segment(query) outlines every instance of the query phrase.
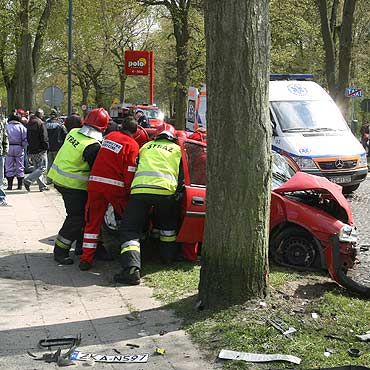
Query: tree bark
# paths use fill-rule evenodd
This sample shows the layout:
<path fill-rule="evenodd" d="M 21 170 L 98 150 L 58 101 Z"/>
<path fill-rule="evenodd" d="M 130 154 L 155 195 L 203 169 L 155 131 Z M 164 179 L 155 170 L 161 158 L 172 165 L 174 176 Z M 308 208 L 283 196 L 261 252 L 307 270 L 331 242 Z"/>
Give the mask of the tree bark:
<path fill-rule="evenodd" d="M 190 7 L 192 0 L 141 0 L 142 5 L 161 5 L 166 7 L 169 11 L 171 15 L 176 43 L 176 63 L 177 67 L 176 88 L 175 108 L 176 120 L 175 127 L 180 130 L 185 130 L 185 117 L 187 98 L 187 91 L 188 87 L 187 83 L 188 77 L 188 57 L 189 37 L 190 37 L 188 20 Z M 201 6 L 198 3 L 197 6 Z"/>
<path fill-rule="evenodd" d="M 177 68 L 176 89 L 176 99 L 175 103 L 176 119 L 176 129 L 185 130 L 185 117 L 187 96 L 188 62 L 189 27 L 188 22 L 188 10 L 183 9 L 181 12 L 176 10 L 172 16 L 173 18 L 173 24 L 176 41 L 176 64 Z"/>
<path fill-rule="evenodd" d="M 339 40 L 340 38 L 339 52 L 338 83 L 336 99 L 337 104 L 342 108 L 343 112 L 347 112 L 349 100 L 345 95 L 345 90 L 349 85 L 349 81 L 351 58 L 352 49 L 354 13 L 356 5 L 356 0 L 345 0 L 343 10 L 342 23 Z"/>
<path fill-rule="evenodd" d="M 34 18 L 31 25 L 30 19 L 31 15 L 30 0 L 20 0 L 18 18 L 21 28 L 17 42 L 14 70 L 12 76 L 2 61 L 1 67 L 7 91 L 7 99 L 8 109 L 20 107 L 26 110 L 33 110 L 35 107 L 35 93 L 34 88 L 35 78 L 38 71 L 40 57 L 44 39 L 52 8 L 55 6 L 56 0 L 47 0 L 41 16 L 37 24 L 36 32 L 32 33 L 32 27 L 35 27 Z"/>
<path fill-rule="evenodd" d="M 321 23 L 321 30 L 324 43 L 325 59 L 325 69 L 329 92 L 344 114 L 347 112 L 348 100 L 345 96 L 345 90 L 349 85 L 349 80 L 352 46 L 352 38 L 354 17 L 354 13 L 356 6 L 356 0 L 345 0 L 343 6 L 341 25 L 337 26 L 337 17 L 339 2 L 335 0 L 332 5 L 330 22 L 328 18 L 328 7 L 327 0 L 317 0 Z M 337 41 L 339 35 L 339 50 L 336 49 Z"/>
<path fill-rule="evenodd" d="M 330 25 L 328 19 L 327 0 L 317 0 L 321 23 L 321 30 L 324 44 L 325 60 L 325 70 L 329 91 L 333 98 L 336 94 L 336 80 L 335 67 L 336 63 L 335 52 L 335 40 L 333 35 L 335 31 L 335 24 L 332 16 Z"/>
<path fill-rule="evenodd" d="M 199 288 L 199 297 L 206 308 L 243 302 L 253 297 L 261 297 L 267 294 L 268 264 L 268 247 L 271 181 L 271 128 L 268 111 L 268 92 L 270 44 L 269 29 L 268 0 L 231 0 L 226 2 L 221 0 L 208 0 L 205 15 L 207 50 L 207 114 L 208 136 L 207 173 L 207 214 L 203 247 L 201 277 Z"/>

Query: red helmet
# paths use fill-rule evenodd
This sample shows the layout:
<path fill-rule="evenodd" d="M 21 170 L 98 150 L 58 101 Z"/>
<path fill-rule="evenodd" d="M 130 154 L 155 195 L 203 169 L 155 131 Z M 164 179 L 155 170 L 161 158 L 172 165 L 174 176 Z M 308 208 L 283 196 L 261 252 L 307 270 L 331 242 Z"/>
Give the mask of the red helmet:
<path fill-rule="evenodd" d="M 17 115 L 22 116 L 26 115 L 25 114 L 25 112 L 22 108 L 18 108 L 16 111 Z"/>
<path fill-rule="evenodd" d="M 146 130 L 142 127 L 138 125 L 137 128 L 137 130 L 135 134 L 133 134 L 133 137 L 139 145 L 140 147 L 149 141 L 149 136 Z"/>
<path fill-rule="evenodd" d="M 175 141 L 177 140 L 177 136 L 175 127 L 170 124 L 166 123 L 161 124 L 163 125 L 158 126 L 156 136 L 155 134 L 154 140 L 164 138 L 171 141 Z"/>
<path fill-rule="evenodd" d="M 91 126 L 97 129 L 102 132 L 106 130 L 107 127 L 110 120 L 110 117 L 108 112 L 103 108 L 96 108 L 98 109 L 94 109 L 88 113 L 84 121 L 84 124 Z"/>

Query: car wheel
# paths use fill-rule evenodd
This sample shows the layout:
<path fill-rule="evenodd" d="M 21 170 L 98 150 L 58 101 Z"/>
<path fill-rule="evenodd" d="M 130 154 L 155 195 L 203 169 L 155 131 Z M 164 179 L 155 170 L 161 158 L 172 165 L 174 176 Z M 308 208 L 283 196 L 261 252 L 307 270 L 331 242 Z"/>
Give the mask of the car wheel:
<path fill-rule="evenodd" d="M 275 263 L 294 268 L 306 269 L 316 267 L 319 256 L 316 245 L 311 234 L 302 228 L 292 226 L 286 228 L 276 235 L 270 243 L 270 255 Z"/>
<path fill-rule="evenodd" d="M 357 184 L 355 185 L 347 186 L 343 186 L 342 191 L 343 194 L 349 194 L 358 189 L 360 185 L 361 184 Z"/>

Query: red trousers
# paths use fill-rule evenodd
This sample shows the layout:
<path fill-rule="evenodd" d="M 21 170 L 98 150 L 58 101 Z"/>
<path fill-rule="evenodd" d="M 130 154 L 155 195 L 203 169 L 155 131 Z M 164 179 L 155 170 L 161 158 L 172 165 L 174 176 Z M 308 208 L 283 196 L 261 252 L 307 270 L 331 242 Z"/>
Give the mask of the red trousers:
<path fill-rule="evenodd" d="M 82 250 L 83 252 L 80 258 L 80 262 L 86 261 L 91 264 L 94 258 L 104 217 L 109 203 L 111 204 L 118 215 L 122 217 L 124 209 L 127 203 L 129 194 L 121 190 L 119 193 L 88 191 L 88 198 L 85 211 L 85 224 Z"/>

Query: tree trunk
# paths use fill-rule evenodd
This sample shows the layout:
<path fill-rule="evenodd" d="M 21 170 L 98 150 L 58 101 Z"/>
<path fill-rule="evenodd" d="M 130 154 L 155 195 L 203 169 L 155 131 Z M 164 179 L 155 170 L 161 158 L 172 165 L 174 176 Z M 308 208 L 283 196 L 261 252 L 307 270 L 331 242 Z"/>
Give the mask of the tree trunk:
<path fill-rule="evenodd" d="M 354 13 L 356 6 L 356 0 L 345 0 L 343 6 L 342 19 L 339 27 L 336 23 L 339 3 L 335 0 L 332 5 L 331 16 L 330 23 L 328 17 L 328 9 L 327 0 L 317 0 L 321 23 L 321 30 L 324 43 L 326 77 L 330 94 L 344 114 L 346 114 L 349 101 L 345 96 L 345 90 L 349 85 L 349 79 L 351 59 L 352 43 L 352 37 L 354 17 Z M 336 37 L 339 29 L 339 51 L 336 53 Z"/>
<path fill-rule="evenodd" d="M 317 0 L 321 23 L 321 30 L 324 44 L 325 60 L 325 69 L 329 92 L 332 97 L 335 97 L 336 93 L 336 74 L 335 68 L 336 64 L 335 51 L 335 39 L 333 35 L 335 31 L 335 20 L 332 19 L 330 25 L 328 19 L 327 0 Z M 333 14 L 337 12 L 332 11 Z"/>
<path fill-rule="evenodd" d="M 56 5 L 56 0 L 47 0 L 39 21 L 33 17 L 30 23 L 30 18 L 31 4 L 30 0 L 20 0 L 19 5 L 18 20 L 20 28 L 19 37 L 15 40 L 15 44 L 17 45 L 14 68 L 13 72 L 6 68 L 3 59 L 3 53 L 0 53 L 2 59 L 1 63 L 1 67 L 7 91 L 7 101 L 9 110 L 20 107 L 26 110 L 33 110 L 35 107 L 35 94 L 34 87 L 35 77 L 37 73 L 44 39 L 52 8 Z M 4 47 L 11 46 L 4 43 Z"/>
<path fill-rule="evenodd" d="M 340 34 L 339 57 L 338 79 L 336 101 L 339 106 L 343 112 L 347 112 L 349 100 L 345 95 L 345 90 L 349 85 L 350 65 L 351 61 L 352 43 L 352 36 L 354 17 L 354 13 L 356 5 L 356 0 L 346 0 L 344 3 L 342 20 L 342 24 Z"/>
<path fill-rule="evenodd" d="M 21 29 L 20 41 L 17 49 L 15 67 L 13 76 L 7 87 L 8 101 L 8 107 L 11 109 L 20 107 L 26 110 L 31 110 L 35 107 L 34 94 L 34 72 L 32 54 L 32 37 L 29 28 L 29 16 L 30 8 L 29 0 L 22 0 L 20 6 L 19 18 Z"/>
<path fill-rule="evenodd" d="M 120 102 L 124 102 L 125 100 L 125 91 L 127 76 L 124 72 L 124 67 L 121 65 L 117 65 L 119 73 L 120 87 Z"/>
<path fill-rule="evenodd" d="M 208 133 L 207 176 L 207 214 L 202 259 L 201 278 L 199 288 L 199 297 L 206 308 L 241 303 L 253 297 L 263 297 L 267 292 L 268 266 L 268 246 L 271 182 L 271 128 L 268 110 L 269 51 L 270 47 L 268 9 L 268 0 L 231 0 L 226 2 L 221 0 L 208 0 L 205 15 L 207 50 L 207 114 Z"/>
<path fill-rule="evenodd" d="M 189 39 L 188 12 L 176 15 L 178 17 L 173 19 L 174 30 L 176 41 L 176 63 L 177 67 L 176 90 L 176 99 L 175 103 L 176 119 L 176 128 L 180 130 L 185 130 L 185 117 L 187 97 L 188 59 L 188 45 Z"/>

